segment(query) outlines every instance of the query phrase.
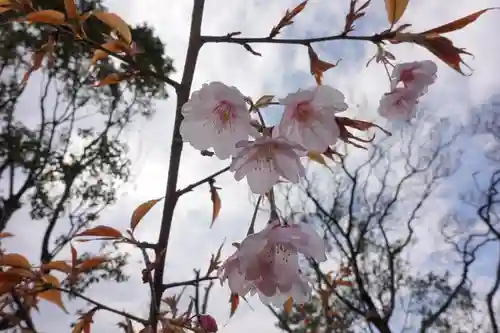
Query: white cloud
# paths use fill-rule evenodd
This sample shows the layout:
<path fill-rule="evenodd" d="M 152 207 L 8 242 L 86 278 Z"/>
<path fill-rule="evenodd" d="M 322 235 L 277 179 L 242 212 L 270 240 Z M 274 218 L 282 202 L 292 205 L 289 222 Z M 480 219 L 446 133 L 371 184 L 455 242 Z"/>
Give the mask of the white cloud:
<path fill-rule="evenodd" d="M 193 268 L 205 267 L 209 257 L 226 237 L 228 244 L 241 239 L 245 235 L 252 211 L 245 182 L 235 183 L 229 173 L 218 178 L 217 184 L 221 187 L 222 209 L 221 214 L 213 229 L 209 230 L 211 211 L 208 189 L 203 187 L 183 197 L 176 208 L 168 253 L 166 277 L 169 281 L 190 277 Z M 265 93 L 283 95 L 296 88 L 315 84 L 308 73 L 309 67 L 306 48 L 299 46 L 257 44 L 253 47 L 264 57 L 253 56 L 238 45 L 212 44 L 202 47 L 193 86 L 196 90 L 204 82 L 218 80 L 237 87 L 245 94 L 255 98 Z M 445 115 L 460 116 L 472 106 L 483 103 L 500 88 L 500 75 L 494 75 L 500 50 L 500 40 L 493 35 L 499 28 L 496 12 L 487 14 L 472 25 L 451 36 L 457 46 L 466 48 L 476 56 L 470 63 L 475 69 L 473 77 L 462 77 L 439 62 L 439 79 L 425 99 L 431 110 L 439 110 Z M 153 121 L 141 121 L 127 132 L 135 164 L 135 182 L 127 187 L 121 200 L 103 215 L 100 221 L 125 230 L 134 207 L 146 200 L 159 197 L 164 194 L 174 111 L 173 93 L 169 101 L 157 101 L 157 113 Z M 330 70 L 325 76 L 325 82 L 345 91 L 350 102 L 354 104 L 368 103 L 359 116 L 370 119 L 376 117 L 375 111 L 380 95 L 388 89 L 388 84 L 382 67 L 373 65 L 365 69 L 366 62 L 376 50 L 370 43 L 334 41 L 317 48 L 322 58 L 333 61 L 343 58 L 338 68 Z M 166 52 L 171 56 L 178 71 L 173 77 L 180 79 L 187 43 L 192 1 L 178 0 L 166 0 L 119 1 L 112 0 L 105 2 L 130 23 L 146 22 L 153 26 L 166 44 Z M 276 24 L 284 11 L 299 2 L 291 0 L 273 1 L 251 0 L 241 1 L 207 0 L 203 26 L 203 34 L 221 35 L 240 30 L 244 36 L 265 36 L 271 27 Z M 452 3 L 428 0 L 411 2 L 403 21 L 413 23 L 415 31 L 431 28 L 479 9 L 495 5 L 496 0 L 457 0 Z M 295 25 L 284 29 L 287 37 L 335 34 L 342 27 L 348 2 L 311 0 L 306 9 L 296 20 Z M 107 284 L 91 289 L 90 294 L 105 303 L 111 303 L 142 315 L 147 312 L 148 291 L 140 282 L 141 264 L 132 263 L 130 270 L 137 277 L 125 284 L 117 286 Z M 275 322 L 267 309 L 252 299 L 253 312 L 244 302 L 228 325 L 221 328 L 221 332 L 237 331 L 242 332 L 273 331 Z M 184 186 L 225 166 L 228 162 L 203 157 L 185 144 L 180 174 L 179 187 Z M 373 2 L 367 15 L 358 25 L 363 33 L 372 33 L 386 28 L 382 2 Z M 138 237 L 144 240 L 156 241 L 161 215 L 161 205 L 157 206 L 145 219 L 137 230 Z M 228 291 L 225 287 L 214 292 L 210 308 L 222 326 L 228 315 Z M 436 60 L 429 52 L 417 46 L 395 45 L 390 48 L 401 61 L 430 58 Z M 36 255 L 39 245 L 33 243 L 32 234 L 39 232 L 43 226 L 34 226 L 31 234 L 17 234 L 16 243 L 6 243 L 14 248 Z M 40 323 L 42 331 L 64 332 L 69 318 L 59 315 L 57 320 Z M 95 320 L 96 331 L 112 329 L 116 318 L 101 314 Z M 228 254 L 231 249 L 227 245 L 224 254 Z M 138 253 L 133 253 L 133 259 L 139 259 Z"/>

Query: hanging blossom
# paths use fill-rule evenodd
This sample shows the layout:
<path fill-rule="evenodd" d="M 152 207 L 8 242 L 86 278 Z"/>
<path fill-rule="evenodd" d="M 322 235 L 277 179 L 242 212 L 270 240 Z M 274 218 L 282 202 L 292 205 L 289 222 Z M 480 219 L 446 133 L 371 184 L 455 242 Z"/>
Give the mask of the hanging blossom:
<path fill-rule="evenodd" d="M 384 94 L 381 99 L 378 110 L 379 115 L 390 120 L 409 120 L 415 116 L 419 98 L 427 92 L 428 86 L 434 83 L 436 79 L 437 67 L 435 63 L 430 60 L 398 64 L 395 66 L 391 78 L 391 92 Z"/>
<path fill-rule="evenodd" d="M 190 142 L 193 147 L 199 150 L 205 150 L 212 147 L 216 156 L 221 159 L 225 159 L 234 154 L 236 150 L 235 145 L 238 141 L 247 140 L 249 136 L 257 136 L 258 132 L 250 125 L 251 118 L 243 95 L 236 87 L 229 87 L 219 82 L 212 82 L 208 84 L 204 84 L 200 90 L 193 92 L 190 100 L 183 105 L 182 110 L 183 120 L 180 127 L 180 132 L 184 141 Z"/>
<path fill-rule="evenodd" d="M 346 110 L 348 106 L 345 102 L 345 96 L 338 90 L 326 85 L 319 86 L 305 90 L 300 89 L 295 93 L 291 93 L 279 102 L 285 106 L 285 110 L 279 125 L 274 128 L 273 133 L 274 137 L 282 136 L 291 141 L 299 144 L 308 150 L 313 151 L 322 152 L 335 143 L 339 136 L 340 132 L 335 119 L 335 113 L 341 112 Z"/>
<path fill-rule="evenodd" d="M 301 223 L 282 225 L 277 221 L 272 221 L 261 231 L 247 236 L 238 247 L 237 251 L 227 259 L 219 269 L 219 275 L 222 282 L 228 280 L 229 287 L 233 293 L 243 296 L 249 293 L 253 294 L 257 293 L 262 301 L 267 304 L 281 305 L 291 296 L 296 303 L 304 303 L 310 299 L 311 291 L 310 280 L 300 271 L 298 254 L 300 253 L 319 262 L 326 261 L 326 251 L 324 243 L 320 235 L 308 224 Z"/>
<path fill-rule="evenodd" d="M 404 88 L 395 88 L 392 92 L 384 94 L 381 98 L 378 110 L 379 115 L 387 119 L 392 120 L 406 121 L 409 120 L 415 116 L 417 109 L 416 107 L 418 103 L 418 96 L 415 91 Z"/>
<path fill-rule="evenodd" d="M 241 141 L 236 144 L 237 149 L 241 149 L 234 158 L 230 166 L 230 170 L 234 172 L 234 177 L 238 181 L 246 176 L 250 188 L 255 194 L 265 195 L 278 181 L 281 176 L 293 183 L 298 183 L 301 177 L 305 176 L 305 170 L 300 160 L 300 156 L 304 156 L 307 152 L 299 145 L 280 137 L 274 138 L 263 136 L 253 141 Z"/>
<path fill-rule="evenodd" d="M 407 63 L 397 64 L 394 68 L 391 78 L 391 90 L 395 89 L 398 84 L 402 83 L 404 87 L 423 94 L 427 91 L 427 87 L 436 81 L 437 66 L 432 60 L 426 60 L 424 61 L 418 61 Z"/>

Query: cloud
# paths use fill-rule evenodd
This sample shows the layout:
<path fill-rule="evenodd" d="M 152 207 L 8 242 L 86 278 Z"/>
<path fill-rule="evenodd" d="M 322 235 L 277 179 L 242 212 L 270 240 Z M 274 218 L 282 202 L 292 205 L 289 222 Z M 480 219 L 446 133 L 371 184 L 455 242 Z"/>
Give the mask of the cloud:
<path fill-rule="evenodd" d="M 244 237 L 252 212 L 248 189 L 244 181 L 237 184 L 229 173 L 217 179 L 217 185 L 221 187 L 222 211 L 213 229 L 209 230 L 211 206 L 208 188 L 204 186 L 182 197 L 175 211 L 168 251 L 166 278 L 171 281 L 192 277 L 192 269 L 206 266 L 211 253 L 227 238 L 227 245 Z M 204 82 L 219 81 L 238 87 L 244 94 L 256 98 L 264 94 L 283 96 L 296 89 L 313 85 L 314 81 L 310 75 L 307 51 L 304 46 L 259 44 L 253 47 L 264 56 L 256 58 L 239 45 L 211 44 L 202 47 L 192 89 L 198 89 Z M 472 107 L 483 103 L 500 89 L 500 76 L 494 75 L 500 51 L 500 40 L 493 35 L 499 28 L 497 13 L 488 13 L 474 24 L 451 36 L 455 44 L 474 53 L 475 58 L 471 63 L 476 72 L 470 77 L 462 77 L 440 62 L 438 82 L 431 88 L 423 103 L 443 116 L 464 117 Z M 156 101 L 156 114 L 153 121 L 138 121 L 126 133 L 134 164 L 134 182 L 126 187 L 119 202 L 105 212 L 100 222 L 125 230 L 135 206 L 147 200 L 160 197 L 164 194 L 167 175 L 175 101 L 173 92 L 169 101 Z M 350 103 L 363 105 L 359 117 L 378 120 L 376 113 L 379 97 L 389 88 L 383 67 L 374 65 L 365 68 L 366 61 L 374 55 L 375 48 L 372 44 L 355 41 L 334 41 L 315 46 L 321 58 L 332 62 L 342 59 L 338 67 L 326 73 L 325 82 L 345 92 Z M 110 0 L 105 3 L 130 23 L 146 22 L 154 27 L 166 45 L 166 52 L 171 56 L 178 71 L 172 78 L 180 79 L 188 38 L 192 1 L 175 0 Z M 294 7 L 299 2 L 291 0 L 274 1 L 252 0 L 241 1 L 207 0 L 202 29 L 205 35 L 221 35 L 240 30 L 243 36 L 259 37 L 267 35 L 271 27 L 276 24 L 286 8 Z M 310 0 L 307 9 L 295 21 L 294 25 L 284 29 L 284 37 L 309 37 L 337 33 L 342 27 L 349 2 Z M 444 2 L 427 0 L 411 2 L 402 22 L 412 22 L 414 31 L 431 28 L 479 9 L 495 5 L 496 0 L 485 0 Z M 133 262 L 129 270 L 136 277 L 123 285 L 105 284 L 91 288 L 90 295 L 100 300 L 142 315 L 147 313 L 148 291 L 138 277 L 143 266 Z M 238 331 L 242 333 L 260 331 L 273 332 L 275 322 L 267 309 L 255 297 L 250 300 L 251 308 L 243 302 L 238 312 L 220 332 Z M 204 157 L 185 144 L 180 172 L 179 187 L 183 187 L 225 166 L 228 162 Z M 366 17 L 358 24 L 360 33 L 370 34 L 387 28 L 382 2 L 373 2 Z M 29 233 L 22 233 L 23 226 L 14 224 L 13 229 L 17 234 L 16 243 L 10 242 L 8 246 L 32 255 L 35 261 L 40 246 L 32 241 L 44 226 L 33 226 Z M 158 204 L 145 218 L 137 230 L 137 236 L 144 241 L 155 241 L 158 235 L 162 207 Z M 389 49 L 402 61 L 437 59 L 421 47 L 410 45 L 392 45 Z M 229 311 L 227 287 L 215 289 L 210 309 L 221 323 L 225 322 Z M 59 315 L 48 322 L 40 321 L 41 331 L 67 332 L 68 317 Z M 101 312 L 95 321 L 95 331 L 114 329 L 114 318 Z M 268 116 L 279 119 L 279 109 L 272 108 L 265 112 L 278 114 Z M 132 252 L 133 261 L 140 261 L 139 254 Z M 37 94 L 35 90 L 25 95 L 27 104 L 31 94 Z M 262 226 L 266 217 L 260 215 L 258 223 Z M 16 216 L 16 222 L 29 217 L 24 215 Z M 225 246 L 224 255 L 230 254 L 230 246 Z"/>

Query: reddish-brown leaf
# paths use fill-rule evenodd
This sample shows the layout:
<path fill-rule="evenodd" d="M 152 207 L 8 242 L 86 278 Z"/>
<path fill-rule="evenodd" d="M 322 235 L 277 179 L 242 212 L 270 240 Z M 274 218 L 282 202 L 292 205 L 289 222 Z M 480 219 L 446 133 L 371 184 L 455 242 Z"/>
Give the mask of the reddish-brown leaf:
<path fill-rule="evenodd" d="M 214 183 L 210 183 L 210 190 L 212 205 L 212 219 L 210 227 L 212 227 L 215 221 L 219 214 L 221 207 L 221 200 L 216 187 L 212 184 Z"/>
<path fill-rule="evenodd" d="M 309 44 L 308 49 L 308 53 L 310 61 L 310 71 L 311 73 L 315 78 L 317 84 L 321 86 L 322 82 L 323 73 L 332 68 L 337 66 L 338 62 L 334 64 L 320 60 L 318 56 L 311 46 Z"/>
<path fill-rule="evenodd" d="M 477 20 L 480 16 L 488 11 L 495 9 L 499 9 L 499 7 L 490 7 L 492 8 L 487 8 L 476 12 L 461 18 L 440 26 L 426 31 L 421 34 L 427 35 L 434 34 L 442 34 L 458 30 L 463 28 Z"/>
<path fill-rule="evenodd" d="M 32 267 L 28 260 L 23 256 L 19 254 L 13 253 L 9 253 L 11 254 L 4 254 L 0 255 L 0 266 L 7 266 L 31 270 Z"/>
<path fill-rule="evenodd" d="M 284 304 L 284 311 L 286 314 L 290 314 L 292 312 L 293 306 L 293 298 L 291 297 L 290 296 Z"/>
<path fill-rule="evenodd" d="M 334 281 L 334 285 L 341 286 L 346 286 L 351 287 L 353 286 L 353 282 L 347 280 L 339 279 Z"/>
<path fill-rule="evenodd" d="M 12 233 L 6 232 L 0 232 L 0 239 L 5 238 L 13 237 L 14 235 Z"/>
<path fill-rule="evenodd" d="M 76 19 L 78 16 L 78 10 L 76 5 L 75 0 L 64 0 L 64 3 L 67 16 L 69 20 Z"/>
<path fill-rule="evenodd" d="M 65 17 L 64 13 L 54 10 L 40 10 L 42 11 L 37 11 L 29 13 L 25 17 L 20 20 L 22 21 L 26 21 L 30 23 L 37 23 L 57 25 L 63 25 L 65 22 Z"/>
<path fill-rule="evenodd" d="M 93 15 L 100 20 L 110 27 L 116 30 L 119 34 L 122 39 L 129 45 L 132 43 L 132 37 L 130 29 L 128 25 L 122 18 L 117 15 L 113 13 L 107 12 L 101 12 L 95 11 L 97 12 L 93 12 Z"/>
<path fill-rule="evenodd" d="M 472 56 L 472 54 L 468 52 L 461 48 L 457 48 L 450 39 L 445 37 L 432 34 L 434 35 L 422 35 L 423 39 L 417 39 L 416 43 L 424 47 L 449 66 L 455 70 L 462 75 L 467 75 L 462 71 L 461 65 L 463 65 L 470 69 L 470 67 L 465 63 L 461 57 L 461 55 L 468 55 Z"/>
<path fill-rule="evenodd" d="M 56 305 L 60 308 L 67 313 L 67 311 L 63 303 L 62 298 L 61 291 L 57 289 L 50 289 L 45 291 L 37 293 L 37 296 L 42 299 L 46 300 Z M 50 284 L 54 288 L 60 288 L 60 284 L 59 280 L 55 277 L 49 274 L 43 276 L 44 284 Z"/>
<path fill-rule="evenodd" d="M 407 7 L 409 0 L 385 0 L 385 3 L 388 20 L 391 25 L 395 24 L 402 16 L 404 13 Z"/>
<path fill-rule="evenodd" d="M 230 318 L 233 316 L 239 305 L 239 298 L 238 294 L 235 293 L 231 293 L 230 298 Z"/>
<path fill-rule="evenodd" d="M 138 224 L 147 213 L 154 207 L 156 203 L 157 203 L 164 198 L 162 196 L 162 198 L 150 200 L 139 205 L 134 211 L 131 218 L 130 225 L 132 231 L 135 229 Z"/>
<path fill-rule="evenodd" d="M 63 261 L 52 261 L 46 264 L 43 264 L 41 268 L 44 270 L 57 270 L 65 273 L 70 274 L 72 270 L 72 268 L 67 262 Z"/>
<path fill-rule="evenodd" d="M 270 39 L 276 36 L 280 33 L 280 30 L 286 26 L 293 24 L 293 23 L 292 19 L 301 12 L 302 12 L 307 4 L 308 0 L 306 0 L 297 5 L 294 9 L 290 10 L 287 10 L 285 14 L 281 19 L 277 25 L 273 27 L 269 35 Z"/>
<path fill-rule="evenodd" d="M 78 265 L 78 272 L 83 273 L 93 269 L 97 267 L 108 260 L 107 258 L 103 257 L 96 257 L 85 260 Z"/>
<path fill-rule="evenodd" d="M 28 71 L 24 74 L 23 81 L 26 82 L 29 78 L 30 76 L 33 72 L 38 70 L 41 66 L 44 58 L 47 52 L 47 47 L 46 49 L 45 45 L 38 50 L 33 53 L 32 60 L 32 64 Z"/>
<path fill-rule="evenodd" d="M 374 123 L 369 122 L 367 121 L 357 120 L 345 117 L 337 117 L 337 121 L 343 125 L 344 126 L 346 126 L 354 128 L 360 131 L 366 131 L 374 127 L 379 129 L 387 135 L 391 136 L 393 134 L 380 126 Z"/>
<path fill-rule="evenodd" d="M 122 235 L 120 231 L 111 227 L 102 225 L 100 225 L 75 235 L 75 237 L 82 236 L 95 236 L 109 238 L 118 238 L 122 237 Z"/>

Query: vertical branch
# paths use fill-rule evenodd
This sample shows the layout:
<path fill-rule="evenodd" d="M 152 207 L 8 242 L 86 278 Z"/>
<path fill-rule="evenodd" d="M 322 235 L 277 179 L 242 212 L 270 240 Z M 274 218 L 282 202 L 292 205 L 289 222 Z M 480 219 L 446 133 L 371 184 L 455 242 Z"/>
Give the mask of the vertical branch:
<path fill-rule="evenodd" d="M 155 298 L 151 301 L 150 314 L 150 322 L 154 332 L 156 332 L 157 314 L 161 301 L 163 290 L 163 282 L 165 261 L 172 221 L 173 214 L 178 197 L 176 193 L 177 181 L 183 144 L 179 129 L 182 119 L 181 109 L 184 104 L 189 98 L 198 55 L 202 45 L 201 34 L 201 29 L 204 4 L 205 0 L 194 0 L 192 13 L 189 42 L 180 86 L 176 89 L 177 95 L 176 112 L 171 147 L 171 151 L 165 198 L 158 241 L 155 251 L 157 265 L 154 272 L 153 285 L 156 291 Z"/>

